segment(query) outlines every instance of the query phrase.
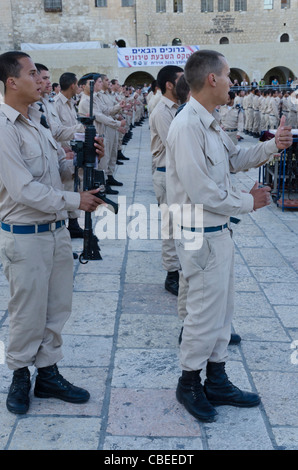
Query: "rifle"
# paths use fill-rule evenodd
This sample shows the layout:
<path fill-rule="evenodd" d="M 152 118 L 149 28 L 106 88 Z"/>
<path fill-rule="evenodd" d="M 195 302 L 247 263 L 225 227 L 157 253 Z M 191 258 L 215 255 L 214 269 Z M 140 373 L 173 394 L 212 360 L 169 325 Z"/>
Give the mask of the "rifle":
<path fill-rule="evenodd" d="M 105 175 L 103 170 L 95 169 L 97 162 L 96 150 L 94 146 L 94 139 L 96 135 L 96 130 L 94 124 L 95 117 L 93 115 L 93 102 L 94 80 L 90 80 L 90 108 L 89 117 L 78 117 L 78 120 L 84 124 L 85 128 L 85 141 L 75 140 L 71 140 L 71 146 L 75 154 L 74 164 L 75 170 L 74 190 L 78 192 L 79 184 L 79 179 L 78 174 L 79 168 L 83 168 L 83 191 L 87 191 L 100 188 L 100 191 L 95 195 L 109 205 L 108 208 L 116 214 L 118 213 L 118 204 L 107 198 L 105 194 Z M 83 250 L 78 260 L 84 265 L 90 260 L 101 260 L 100 249 L 98 245 L 98 238 L 94 235 L 92 227 L 92 217 L 91 212 L 85 212 L 85 218 Z"/>

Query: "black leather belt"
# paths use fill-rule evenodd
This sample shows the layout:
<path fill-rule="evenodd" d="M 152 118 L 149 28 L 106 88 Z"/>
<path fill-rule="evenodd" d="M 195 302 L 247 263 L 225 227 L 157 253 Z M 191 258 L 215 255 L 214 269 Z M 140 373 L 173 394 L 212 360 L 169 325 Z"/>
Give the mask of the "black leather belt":
<path fill-rule="evenodd" d="M 229 227 L 227 223 L 226 224 L 218 226 L 210 227 L 199 228 L 193 227 L 187 227 L 181 226 L 182 231 L 183 230 L 187 230 L 193 232 L 215 232 L 223 230 Z"/>
<path fill-rule="evenodd" d="M 10 225 L 3 222 L 1 222 L 1 228 L 6 231 L 17 234 L 29 234 L 40 233 L 49 231 L 53 231 L 65 225 L 65 221 L 63 220 L 61 221 L 46 224 L 26 225 Z"/>

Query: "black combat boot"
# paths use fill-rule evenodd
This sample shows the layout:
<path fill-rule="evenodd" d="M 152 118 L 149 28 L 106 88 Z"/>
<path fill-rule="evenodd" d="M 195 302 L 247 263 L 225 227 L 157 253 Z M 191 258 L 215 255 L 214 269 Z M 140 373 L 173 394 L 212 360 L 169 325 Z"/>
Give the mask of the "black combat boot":
<path fill-rule="evenodd" d="M 29 397 L 29 393 L 31 386 L 30 377 L 30 373 L 28 367 L 25 367 L 14 371 L 13 375 L 13 379 L 10 387 L 6 402 L 7 409 L 11 412 L 17 414 L 24 414 L 28 411 L 30 402 Z"/>
<path fill-rule="evenodd" d="M 196 418 L 203 421 L 207 422 L 211 422 L 215 421 L 217 413 L 213 406 L 209 402 L 206 397 L 203 387 L 201 383 L 201 379 L 200 374 L 201 370 L 196 371 L 182 371 L 182 375 L 179 379 L 176 391 L 176 396 L 178 401 L 183 404 L 187 411 Z"/>
<path fill-rule="evenodd" d="M 240 390 L 230 382 L 225 371 L 225 362 L 218 363 L 212 362 L 208 362 L 206 370 L 206 379 L 204 385 L 205 394 L 212 405 L 216 406 L 223 405 L 227 405 L 241 407 L 252 407 L 260 404 L 260 399 L 258 395 L 254 393 Z"/>
<path fill-rule="evenodd" d="M 125 156 L 120 149 L 119 151 L 118 149 L 117 159 L 120 160 L 130 160 L 130 158 Z"/>
<path fill-rule="evenodd" d="M 123 186 L 123 183 L 116 180 L 112 175 L 108 175 L 107 180 L 107 184 L 110 186 Z"/>
<path fill-rule="evenodd" d="M 169 291 L 171 293 L 177 296 L 178 296 L 179 284 L 179 271 L 176 271 L 172 272 L 168 272 L 165 282 L 165 289 Z"/>
<path fill-rule="evenodd" d="M 88 401 L 90 397 L 89 392 L 81 388 L 75 386 L 70 383 L 59 373 L 58 368 L 55 363 L 54 365 L 38 369 L 38 374 L 36 378 L 34 393 L 35 396 L 41 398 L 55 398 L 60 399 L 67 402 L 80 404 Z"/>

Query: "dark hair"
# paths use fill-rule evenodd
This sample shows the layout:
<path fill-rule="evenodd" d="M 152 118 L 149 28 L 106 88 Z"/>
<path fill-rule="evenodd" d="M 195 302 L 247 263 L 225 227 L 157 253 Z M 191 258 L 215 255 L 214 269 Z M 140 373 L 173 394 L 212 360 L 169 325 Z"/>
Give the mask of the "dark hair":
<path fill-rule="evenodd" d="M 10 51 L 0 55 L 0 82 L 1 80 L 6 88 L 6 82 L 9 77 L 16 77 L 16 78 L 20 76 L 20 70 L 22 69 L 22 65 L 20 64 L 19 59 L 26 58 L 24 57 L 31 58 L 29 55 L 24 52 L 20 51 Z"/>
<path fill-rule="evenodd" d="M 223 60 L 225 55 L 213 50 L 200 50 L 193 53 L 188 59 L 186 63 L 184 71 L 186 80 L 189 85 L 191 90 L 200 91 L 203 87 L 206 79 L 210 73 L 214 73 L 220 75 L 224 66 Z"/>
<path fill-rule="evenodd" d="M 66 91 L 70 86 L 77 83 L 77 78 L 75 74 L 71 72 L 66 72 L 62 74 L 59 79 L 59 83 L 62 91 Z"/>
<path fill-rule="evenodd" d="M 187 100 L 190 90 L 189 86 L 186 81 L 184 74 L 179 77 L 179 78 L 176 85 L 176 93 L 179 100 L 181 104 L 185 103 Z"/>
<path fill-rule="evenodd" d="M 166 92 L 166 82 L 169 82 L 175 85 L 175 81 L 177 77 L 177 73 L 183 72 L 183 68 L 173 65 L 169 65 L 164 67 L 158 72 L 157 79 L 158 86 L 161 90 L 162 95 Z"/>
<path fill-rule="evenodd" d="M 101 77 L 101 74 L 97 73 L 89 73 L 84 75 L 79 79 L 78 84 L 80 86 L 86 85 L 87 81 L 90 80 L 94 80 L 94 82 L 98 80 L 97 79 Z"/>
<path fill-rule="evenodd" d="M 52 84 L 52 90 L 54 90 L 58 85 L 59 87 L 59 83 L 55 82 L 53 83 Z"/>
<path fill-rule="evenodd" d="M 45 71 L 49 71 L 49 69 L 44 65 L 39 63 L 35 63 L 35 67 L 36 65 L 37 70 L 39 73 L 43 70 Z"/>
<path fill-rule="evenodd" d="M 232 100 L 235 98 L 235 93 L 234 92 L 230 90 L 228 93 L 230 97 L 231 101 Z"/>

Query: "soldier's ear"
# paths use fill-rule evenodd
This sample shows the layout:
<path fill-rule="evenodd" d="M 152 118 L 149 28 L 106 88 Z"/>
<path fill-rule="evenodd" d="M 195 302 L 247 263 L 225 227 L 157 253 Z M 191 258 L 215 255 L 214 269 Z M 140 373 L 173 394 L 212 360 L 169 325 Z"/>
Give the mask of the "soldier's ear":
<path fill-rule="evenodd" d="M 6 85 L 5 83 L 6 89 L 16 89 L 16 82 L 14 77 L 8 77 L 6 81 Z"/>
<path fill-rule="evenodd" d="M 207 78 L 208 82 L 210 86 L 215 87 L 216 85 L 216 78 L 214 73 L 210 73 Z"/>

